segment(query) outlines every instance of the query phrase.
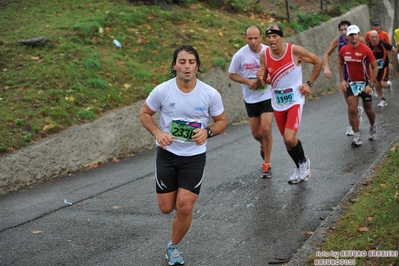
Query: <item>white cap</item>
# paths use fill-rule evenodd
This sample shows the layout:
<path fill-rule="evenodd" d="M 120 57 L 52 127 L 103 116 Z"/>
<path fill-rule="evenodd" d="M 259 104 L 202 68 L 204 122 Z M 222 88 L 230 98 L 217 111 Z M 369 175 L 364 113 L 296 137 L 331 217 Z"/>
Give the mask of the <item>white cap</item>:
<path fill-rule="evenodd" d="M 360 30 L 358 26 L 356 25 L 350 25 L 347 29 L 347 36 L 349 36 L 351 34 L 359 34 L 360 32 Z"/>

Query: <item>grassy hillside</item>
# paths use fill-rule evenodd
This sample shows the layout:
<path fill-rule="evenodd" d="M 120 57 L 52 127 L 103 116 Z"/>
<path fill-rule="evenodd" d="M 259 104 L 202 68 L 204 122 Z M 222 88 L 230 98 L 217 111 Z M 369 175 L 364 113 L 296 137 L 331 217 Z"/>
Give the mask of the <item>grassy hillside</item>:
<path fill-rule="evenodd" d="M 194 45 L 200 53 L 203 71 L 207 73 L 213 66 L 226 68 L 234 52 L 244 44 L 244 29 L 250 24 L 255 24 L 264 29 L 267 25 L 280 19 L 287 35 L 293 34 L 295 29 L 304 29 L 329 18 L 327 14 L 305 13 L 303 5 L 315 6 L 314 1 L 291 1 L 292 22 L 289 24 L 277 14 L 270 16 L 263 6 L 284 11 L 284 1 L 259 1 L 259 5 L 252 1 L 208 1 L 220 4 L 211 6 L 195 1 L 184 1 L 185 5 L 161 6 L 152 6 L 141 4 L 133 4 L 126 0 L 87 0 L 83 1 L 73 0 L 68 1 L 52 0 L 24 0 L 14 1 L 0 0 L 0 145 L 0 157 L 8 153 L 72 126 L 94 120 L 107 111 L 129 105 L 140 99 L 145 98 L 155 85 L 167 79 L 173 50 L 182 43 Z M 29 39 L 38 36 L 46 36 L 50 41 L 47 45 L 39 47 L 29 47 L 16 43 L 22 39 Z M 113 43 L 115 37 L 124 47 L 118 49 Z M 297 12 L 299 5 L 303 10 Z"/>

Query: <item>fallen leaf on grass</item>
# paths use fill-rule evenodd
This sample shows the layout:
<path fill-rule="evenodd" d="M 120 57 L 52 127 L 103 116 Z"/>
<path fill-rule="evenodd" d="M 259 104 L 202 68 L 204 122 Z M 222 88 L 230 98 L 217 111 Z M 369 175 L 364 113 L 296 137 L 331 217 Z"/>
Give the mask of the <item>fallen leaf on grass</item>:
<path fill-rule="evenodd" d="M 360 227 L 358 230 L 358 231 L 363 232 L 365 232 L 369 230 L 369 228 L 365 226 L 364 227 Z"/>
<path fill-rule="evenodd" d="M 50 125 L 45 125 L 43 128 L 44 131 L 52 129 L 55 127 L 53 124 L 48 124 Z"/>
<path fill-rule="evenodd" d="M 398 196 L 398 192 L 396 192 L 394 196 L 395 200 Z"/>
<path fill-rule="evenodd" d="M 74 102 L 74 97 L 72 96 L 70 97 L 65 97 L 65 100 L 70 102 Z"/>

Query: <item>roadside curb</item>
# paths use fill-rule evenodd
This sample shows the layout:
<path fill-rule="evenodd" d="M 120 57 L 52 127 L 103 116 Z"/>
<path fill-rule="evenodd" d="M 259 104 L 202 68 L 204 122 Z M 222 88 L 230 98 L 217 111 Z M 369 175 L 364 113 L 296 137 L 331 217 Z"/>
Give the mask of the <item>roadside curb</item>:
<path fill-rule="evenodd" d="M 350 190 L 346 195 L 320 225 L 303 245 L 298 249 L 296 253 L 285 266 L 309 265 L 307 260 L 311 255 L 315 254 L 318 249 L 317 245 L 323 242 L 326 238 L 329 229 L 336 223 L 337 219 L 343 215 L 346 211 L 343 205 L 350 202 L 351 199 L 356 199 L 364 186 L 364 181 L 371 179 L 374 175 L 373 170 L 377 165 L 385 161 L 389 155 L 390 151 L 399 141 L 399 135 L 397 135 L 388 146 L 385 152 L 381 154 L 378 158 L 369 168 L 354 186 Z"/>

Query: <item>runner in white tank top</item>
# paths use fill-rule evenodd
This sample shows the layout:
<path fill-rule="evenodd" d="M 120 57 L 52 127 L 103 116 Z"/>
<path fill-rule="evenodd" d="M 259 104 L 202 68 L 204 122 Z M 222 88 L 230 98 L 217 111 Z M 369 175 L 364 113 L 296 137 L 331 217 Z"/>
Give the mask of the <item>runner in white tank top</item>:
<path fill-rule="evenodd" d="M 289 178 L 288 183 L 293 184 L 308 180 L 311 176 L 310 167 L 310 161 L 305 155 L 301 142 L 296 136 L 298 130 L 300 125 L 302 114 L 302 110 L 305 100 L 305 96 L 309 96 L 314 82 L 319 75 L 323 65 L 323 61 L 318 57 L 301 46 L 295 46 L 291 44 L 283 42 L 283 32 L 280 26 L 276 24 L 271 24 L 266 31 L 266 35 L 269 47 L 261 54 L 260 61 L 261 67 L 256 76 L 261 79 L 265 83 L 267 82 L 271 84 L 272 92 L 272 103 L 277 124 L 280 132 L 283 137 L 287 151 L 294 162 L 296 166 L 293 175 Z M 311 75 L 306 83 L 302 84 L 302 72 L 301 63 L 308 63 L 313 64 L 313 69 Z"/>

